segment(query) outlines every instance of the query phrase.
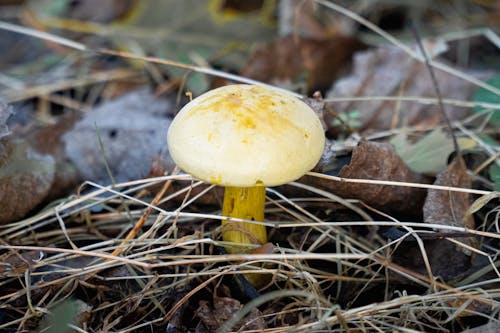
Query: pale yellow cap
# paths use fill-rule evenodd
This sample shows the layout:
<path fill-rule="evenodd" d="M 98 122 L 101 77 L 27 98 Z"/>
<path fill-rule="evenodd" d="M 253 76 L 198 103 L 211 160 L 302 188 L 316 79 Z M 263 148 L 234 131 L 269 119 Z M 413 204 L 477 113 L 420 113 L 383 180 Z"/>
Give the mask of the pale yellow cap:
<path fill-rule="evenodd" d="M 212 90 L 196 98 L 187 104 L 177 115 L 170 126 L 167 137 L 169 150 L 172 158 L 181 169 L 197 178 L 213 184 L 228 186 L 248 187 L 258 185 L 272 186 L 279 185 L 295 180 L 316 165 L 322 154 L 325 142 L 324 132 L 320 121 L 314 111 L 302 101 L 288 93 L 264 86 L 238 84 L 226 86 Z"/>

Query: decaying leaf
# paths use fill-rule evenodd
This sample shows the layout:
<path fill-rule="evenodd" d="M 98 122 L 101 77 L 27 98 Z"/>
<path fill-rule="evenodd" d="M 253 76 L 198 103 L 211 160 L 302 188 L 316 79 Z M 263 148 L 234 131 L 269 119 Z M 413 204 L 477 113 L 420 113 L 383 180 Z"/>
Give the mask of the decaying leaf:
<path fill-rule="evenodd" d="M 14 221 L 24 216 L 39 204 L 46 198 L 54 179 L 55 167 L 53 158 L 49 155 L 42 155 L 32 149 L 32 148 L 26 141 L 13 139 L 7 126 L 7 120 L 13 112 L 4 102 L 0 101 L 0 223 L 6 223 Z"/>
<path fill-rule="evenodd" d="M 11 140 L 7 137 L 0 140 L 0 223 L 4 223 L 11 222 L 23 217 L 45 199 L 51 187 L 54 178 L 55 170 L 55 162 L 51 155 L 42 155 L 34 151 L 25 141 L 19 140 Z"/>
<path fill-rule="evenodd" d="M 74 165 L 68 161 L 65 152 L 62 137 L 74 124 L 77 118 L 74 114 L 67 117 L 60 117 L 56 123 L 38 128 L 28 135 L 27 140 L 33 148 L 40 153 L 50 155 L 54 158 L 56 165 L 56 169 L 53 183 L 49 193 L 48 200 L 59 198 L 66 195 L 78 185 L 81 181 L 80 176 Z"/>
<path fill-rule="evenodd" d="M 274 43 L 257 48 L 250 58 L 241 72 L 243 76 L 252 78 L 260 81 L 283 85 L 295 81 L 303 75 L 306 82 L 308 91 L 312 92 L 328 88 L 350 60 L 353 53 L 363 48 L 363 44 L 355 38 L 338 36 L 321 39 L 313 39 L 292 35 L 278 39 Z"/>
<path fill-rule="evenodd" d="M 200 301 L 200 304 L 196 314 L 200 319 L 209 331 L 215 331 L 223 325 L 227 321 L 238 311 L 243 307 L 238 300 L 228 297 L 214 297 L 213 307 L 206 301 Z M 262 313 L 255 307 L 245 318 L 234 327 L 231 329 L 238 330 L 244 329 L 247 330 L 262 330 L 266 328 L 266 324 L 262 318 Z"/>
<path fill-rule="evenodd" d="M 471 215 L 466 214 L 469 207 L 469 194 L 466 193 L 429 189 L 423 210 L 424 218 L 424 222 L 430 223 L 472 228 L 475 226 Z M 453 243 L 446 239 L 437 239 L 425 242 L 425 248 L 432 272 L 434 276 L 438 276 L 446 281 L 452 280 L 457 278 L 468 272 L 471 267 L 471 259 L 470 250 Z M 466 167 L 461 157 L 456 157 L 450 164 L 447 169 L 439 174 L 434 184 L 437 185 L 470 188 L 471 184 L 471 180 L 467 173 Z M 406 260 L 411 267 L 418 271 L 425 274 L 424 264 L 420 250 L 417 246 L 413 246 L 398 253 L 399 260 Z M 471 239 L 465 238 L 459 238 L 458 241 L 468 246 L 472 245 Z"/>
<path fill-rule="evenodd" d="M 443 129 L 439 128 L 426 135 L 415 143 L 410 142 L 404 130 L 390 140 L 391 144 L 393 144 L 399 156 L 401 157 L 411 170 L 418 173 L 422 173 L 430 175 L 434 175 L 446 169 L 449 156 L 454 152 L 454 147 L 452 138 L 447 135 Z M 457 141 L 461 150 L 470 149 L 475 146 L 475 141 L 467 138 L 458 138 Z"/>
<path fill-rule="evenodd" d="M 104 104 L 85 114 L 83 118 L 76 123 L 74 127 L 63 136 L 66 154 L 77 168 L 84 179 L 101 182 L 109 184 L 111 182 L 106 172 L 105 157 L 116 181 L 126 181 L 147 176 L 151 168 L 152 163 L 160 156 L 170 170 L 174 167 L 168 155 L 166 140 L 166 130 L 170 122 L 167 114 L 174 105 L 171 101 L 157 97 L 146 90 L 139 90 L 127 94 Z M 101 149 L 99 142 L 99 135 L 102 141 L 104 153 Z"/>
<path fill-rule="evenodd" d="M 424 207 L 424 222 L 428 223 L 448 225 L 471 228 L 475 228 L 472 218 L 464 219 L 467 215 L 466 213 L 470 205 L 468 193 L 429 189 Z M 439 174 L 435 182 L 436 185 L 467 188 L 471 188 L 471 180 L 469 176 L 464 162 L 461 157 L 455 157 L 447 169 Z"/>
<path fill-rule="evenodd" d="M 352 74 L 337 81 L 326 98 L 364 96 L 406 96 L 435 97 L 436 93 L 425 65 L 412 58 L 398 47 L 382 47 L 374 50 L 364 51 L 355 54 Z M 364 101 L 334 103 L 334 107 L 338 113 L 348 113 L 359 110 L 362 129 L 376 130 L 407 125 L 413 125 L 423 122 L 430 124 L 437 123 L 442 119 L 437 105 L 430 105 L 414 102 L 401 102 L 400 107 L 397 101 L 368 100 Z M 435 71 L 436 76 L 443 98 L 448 99 L 468 100 L 472 96 L 475 86 L 466 81 L 441 71 Z M 469 109 L 446 105 L 446 111 L 451 120 L 461 119 L 469 113 Z M 477 72 L 467 74 L 483 78 L 490 74 Z"/>
<path fill-rule="evenodd" d="M 350 35 L 354 35 L 357 28 L 357 22 L 346 16 L 336 12 L 324 10 L 316 1 L 293 0 L 284 0 L 279 2 L 279 10 L 278 14 L 279 24 L 279 31 L 281 36 L 294 35 L 298 35 L 306 37 L 313 37 L 317 38 L 321 36 L 330 36 L 334 34 Z M 368 10 L 366 12 L 372 12 L 370 3 L 366 3 L 362 7 Z M 375 5 L 378 9 L 382 4 L 378 3 Z"/>
<path fill-rule="evenodd" d="M 18 274 L 27 270 L 31 270 L 31 266 L 38 261 L 44 258 L 45 253 L 41 251 L 28 251 L 21 253 L 15 253 L 3 255 L 0 258 L 0 276 L 15 276 Z"/>
<path fill-rule="evenodd" d="M 366 141 L 362 141 L 353 151 L 350 163 L 342 168 L 338 176 L 346 178 L 367 179 L 420 183 L 427 181 L 422 176 L 411 171 L 396 153 L 390 144 Z M 388 211 L 413 214 L 420 212 L 425 198 L 425 190 L 407 187 L 336 182 L 324 182 L 315 180 L 315 184 L 345 198 L 354 198 L 359 199 L 372 206 Z M 330 166 L 334 161 L 323 159 L 318 166 L 318 170 L 326 174 L 330 173 Z"/>

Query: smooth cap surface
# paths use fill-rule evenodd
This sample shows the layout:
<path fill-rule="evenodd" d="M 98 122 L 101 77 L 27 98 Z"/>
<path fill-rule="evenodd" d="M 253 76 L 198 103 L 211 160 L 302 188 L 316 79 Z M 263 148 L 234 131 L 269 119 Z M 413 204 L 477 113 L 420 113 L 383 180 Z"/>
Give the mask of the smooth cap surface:
<path fill-rule="evenodd" d="M 272 186 L 279 185 L 295 180 L 314 167 L 321 157 L 325 142 L 324 132 L 320 120 L 311 108 L 300 100 L 285 92 L 262 86 L 237 84 L 226 86 L 209 91 L 188 103 L 175 117 L 169 129 L 167 138 L 170 154 L 178 166 L 186 172 L 199 179 L 216 185 L 246 187 L 259 185 Z"/>

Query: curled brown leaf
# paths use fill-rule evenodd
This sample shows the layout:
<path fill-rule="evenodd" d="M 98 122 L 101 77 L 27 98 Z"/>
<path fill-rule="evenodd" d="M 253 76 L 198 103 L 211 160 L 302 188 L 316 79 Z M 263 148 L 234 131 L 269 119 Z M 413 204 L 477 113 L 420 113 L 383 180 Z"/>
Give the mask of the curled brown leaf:
<path fill-rule="evenodd" d="M 392 144 L 363 141 L 353 150 L 350 163 L 342 167 L 338 175 L 338 177 L 360 179 L 370 179 L 416 183 L 427 182 L 424 177 L 411 171 L 394 150 Z M 317 180 L 313 181 L 316 185 L 345 198 L 353 198 L 361 200 L 367 204 L 385 211 L 419 215 L 426 195 L 425 190 L 409 187 L 340 182 L 325 182 Z M 329 174 L 330 164 L 334 162 L 334 156 L 324 158 L 317 167 L 318 171 Z"/>
<path fill-rule="evenodd" d="M 427 223 L 440 224 L 463 227 L 474 228 L 474 222 L 471 216 L 466 214 L 470 204 L 469 195 L 468 193 L 430 189 L 423 209 L 424 213 L 424 221 Z M 464 162 L 461 157 L 456 157 L 448 166 L 446 170 L 440 173 L 436 178 L 435 185 L 441 185 L 453 187 L 471 188 L 471 180 L 469 176 Z"/>

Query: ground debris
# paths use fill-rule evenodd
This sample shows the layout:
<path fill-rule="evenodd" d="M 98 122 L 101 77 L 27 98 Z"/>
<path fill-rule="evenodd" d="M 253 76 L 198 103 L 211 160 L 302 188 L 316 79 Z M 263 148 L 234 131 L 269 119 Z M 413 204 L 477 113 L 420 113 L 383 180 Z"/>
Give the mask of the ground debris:
<path fill-rule="evenodd" d="M 218 329 L 238 311 L 242 308 L 242 304 L 238 300 L 228 297 L 214 297 L 213 305 L 206 301 L 201 301 L 196 314 L 201 320 L 208 330 L 215 331 Z M 251 312 L 234 327 L 231 329 L 239 330 L 243 329 L 248 330 L 261 330 L 266 328 L 266 325 L 262 317 L 262 313 L 255 307 Z"/>

